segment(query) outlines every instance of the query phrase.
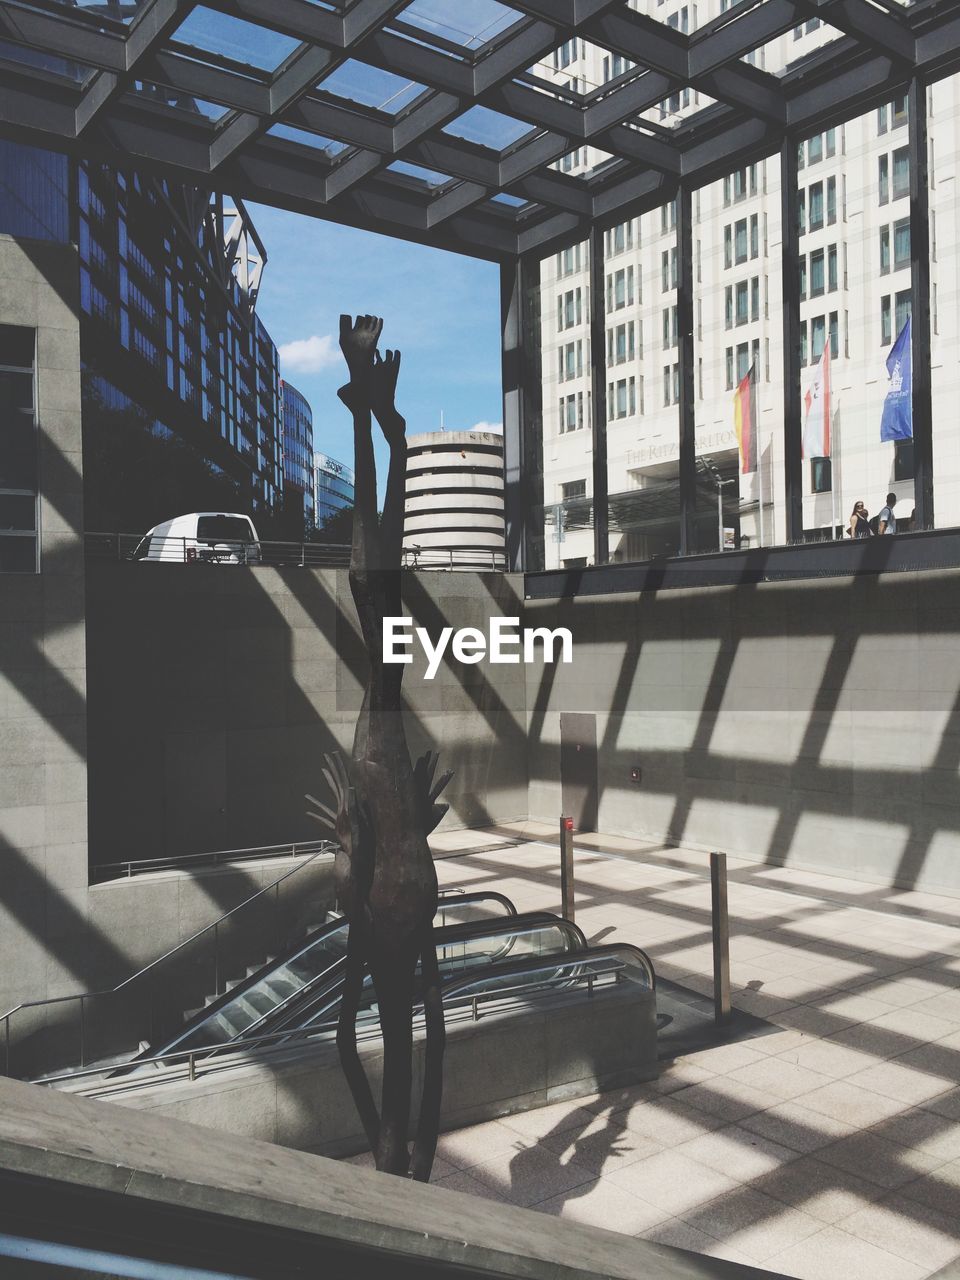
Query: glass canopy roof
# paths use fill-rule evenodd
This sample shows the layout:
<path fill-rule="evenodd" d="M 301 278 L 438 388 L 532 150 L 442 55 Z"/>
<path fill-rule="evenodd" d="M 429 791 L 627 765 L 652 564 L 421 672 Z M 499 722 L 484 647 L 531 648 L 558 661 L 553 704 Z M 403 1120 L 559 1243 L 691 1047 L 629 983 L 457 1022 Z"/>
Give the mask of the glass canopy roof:
<path fill-rule="evenodd" d="M 0 0 L 5 22 L 0 68 L 9 101 L 0 132 L 84 154 L 109 135 L 142 165 L 246 196 L 498 260 L 584 236 L 592 221 L 612 222 L 669 200 L 681 181 L 703 186 L 805 134 L 902 93 L 912 75 L 943 76 L 960 68 L 960 0 L 569 0 L 204 0 Z"/>

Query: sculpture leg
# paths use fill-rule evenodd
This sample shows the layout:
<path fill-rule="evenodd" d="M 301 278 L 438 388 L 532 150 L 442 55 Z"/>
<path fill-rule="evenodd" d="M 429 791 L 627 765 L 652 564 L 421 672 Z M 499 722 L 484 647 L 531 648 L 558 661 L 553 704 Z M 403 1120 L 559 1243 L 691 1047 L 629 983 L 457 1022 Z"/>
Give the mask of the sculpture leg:
<path fill-rule="evenodd" d="M 383 1044 L 383 1077 L 379 1142 L 376 1149 L 376 1166 L 378 1170 L 406 1176 L 409 1169 L 409 1151 L 408 1142 L 412 1078 L 412 1010 L 417 950 L 406 948 L 405 954 L 382 956 L 373 972 L 378 1001 Z"/>
<path fill-rule="evenodd" d="M 364 929 L 362 922 L 351 922 L 348 937 L 345 978 L 336 1038 L 341 1065 L 366 1134 L 370 1149 L 376 1152 L 380 1131 L 380 1123 L 371 1089 L 357 1049 L 356 1022 L 362 989 L 365 952 Z"/>
<path fill-rule="evenodd" d="M 426 1036 L 423 1086 L 419 1119 L 412 1161 L 412 1177 L 416 1180 L 429 1181 L 438 1138 L 443 1079 L 443 1061 L 445 1045 L 445 1026 L 434 932 L 432 926 L 427 929 L 421 952 L 421 962 Z"/>

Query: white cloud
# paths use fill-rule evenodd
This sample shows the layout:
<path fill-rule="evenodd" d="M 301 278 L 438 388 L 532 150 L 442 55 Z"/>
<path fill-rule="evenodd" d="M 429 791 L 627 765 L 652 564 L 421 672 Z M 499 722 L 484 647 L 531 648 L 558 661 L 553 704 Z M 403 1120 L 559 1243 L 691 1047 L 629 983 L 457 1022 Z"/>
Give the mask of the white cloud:
<path fill-rule="evenodd" d="M 503 427 L 502 423 L 494 423 L 482 421 L 475 424 L 470 430 L 480 432 L 490 432 L 502 435 Z"/>
<path fill-rule="evenodd" d="M 292 373 L 317 373 L 339 362 L 341 358 L 339 347 L 332 335 L 313 335 L 308 338 L 296 340 L 278 346 L 278 354 L 281 365 Z"/>

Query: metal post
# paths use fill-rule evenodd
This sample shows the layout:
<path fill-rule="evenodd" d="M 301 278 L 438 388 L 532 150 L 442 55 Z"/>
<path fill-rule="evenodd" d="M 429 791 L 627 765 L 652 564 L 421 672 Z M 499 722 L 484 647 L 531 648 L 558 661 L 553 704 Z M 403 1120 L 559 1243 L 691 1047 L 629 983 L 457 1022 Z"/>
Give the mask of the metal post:
<path fill-rule="evenodd" d="M 220 995 L 220 968 L 219 945 L 219 920 L 214 924 L 214 931 L 215 953 L 214 957 L 215 969 L 215 994 Z"/>
<path fill-rule="evenodd" d="M 80 1003 L 80 1065 L 82 1069 L 85 1065 L 85 999 L 83 994 L 79 997 Z"/>
<path fill-rule="evenodd" d="M 782 311 L 784 401 L 784 468 L 786 537 L 787 543 L 800 543 L 803 538 L 803 488 L 800 371 L 799 228 L 797 185 L 798 175 L 798 145 L 795 137 L 787 135 L 782 144 L 780 158 L 781 175 Z M 762 458 L 758 443 L 758 469 L 762 471 Z M 762 531 L 763 512 L 760 508 L 760 527 Z"/>
<path fill-rule="evenodd" d="M 729 1020 L 731 1012 L 730 991 L 729 937 L 726 854 L 721 852 L 710 852 L 712 911 L 712 931 L 714 974 L 714 996 L 715 1022 L 722 1024 Z"/>
<path fill-rule="evenodd" d="M 606 376 L 604 295 L 605 279 L 603 233 L 595 223 L 591 225 L 588 244 L 590 292 L 589 302 L 590 316 L 591 402 L 593 512 L 594 532 L 594 560 L 596 564 L 606 564 L 609 559 Z"/>
<path fill-rule="evenodd" d="M 928 150 L 926 87 L 918 75 L 910 80 L 908 95 L 909 164 L 910 170 L 911 317 L 912 415 L 914 448 L 916 529 L 934 528 L 933 452 L 932 439 L 932 392 L 930 361 L 931 324 L 930 313 L 930 260 Z"/>
<path fill-rule="evenodd" d="M 542 393 L 540 351 L 539 261 L 534 257 L 515 258 L 502 265 L 500 287 L 504 424 L 504 483 L 506 534 L 506 559 L 508 572 L 535 571 L 544 568 L 543 456 L 542 439 Z"/>
<path fill-rule="evenodd" d="M 574 818 L 563 816 L 560 822 L 560 853 L 562 916 L 572 924 L 575 920 L 575 909 L 573 867 L 573 836 Z"/>
<path fill-rule="evenodd" d="M 724 551 L 724 533 L 722 497 L 722 489 L 718 481 L 717 488 L 718 526 L 718 551 Z"/>
<path fill-rule="evenodd" d="M 681 184 L 676 197 L 677 307 L 679 382 L 679 417 L 680 555 L 692 554 L 697 548 L 697 491 L 696 476 L 694 342 L 692 198 L 689 185 Z"/>

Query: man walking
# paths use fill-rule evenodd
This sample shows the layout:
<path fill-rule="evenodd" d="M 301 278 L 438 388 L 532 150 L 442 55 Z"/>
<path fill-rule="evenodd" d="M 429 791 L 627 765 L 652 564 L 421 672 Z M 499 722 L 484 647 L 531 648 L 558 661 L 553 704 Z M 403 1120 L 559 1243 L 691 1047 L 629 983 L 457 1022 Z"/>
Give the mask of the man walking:
<path fill-rule="evenodd" d="M 896 495 L 891 492 L 886 495 L 886 504 L 878 515 L 877 533 L 880 535 L 897 533 L 897 523 L 893 510 L 897 501 Z"/>

